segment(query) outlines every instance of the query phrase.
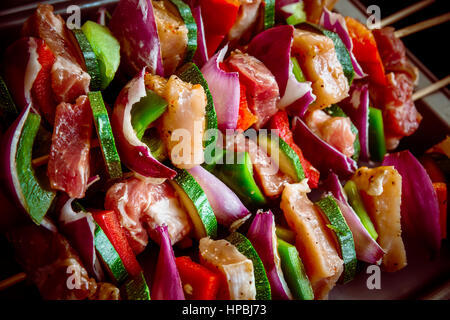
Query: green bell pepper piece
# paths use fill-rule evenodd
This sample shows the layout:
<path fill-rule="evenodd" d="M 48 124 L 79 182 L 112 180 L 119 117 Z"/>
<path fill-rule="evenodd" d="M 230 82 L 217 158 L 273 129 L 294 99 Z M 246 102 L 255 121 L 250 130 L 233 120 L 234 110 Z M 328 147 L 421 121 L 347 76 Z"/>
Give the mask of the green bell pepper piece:
<path fill-rule="evenodd" d="M 278 251 L 280 258 L 282 271 L 289 288 L 294 298 L 300 300 L 314 300 L 314 294 L 303 264 L 300 258 L 296 247 L 278 238 Z"/>
<path fill-rule="evenodd" d="M 290 4 L 283 7 L 283 10 L 292 14 L 286 19 L 286 23 L 289 25 L 296 25 L 298 24 L 306 21 L 306 14 L 304 10 L 304 4 L 301 0 L 300 2 Z"/>
<path fill-rule="evenodd" d="M 369 107 L 369 149 L 372 160 L 377 161 L 382 161 L 386 152 L 386 146 L 385 141 L 383 119 L 381 110 L 375 108 Z"/>
<path fill-rule="evenodd" d="M 159 96 L 151 90 L 147 90 L 147 95 L 141 98 L 140 101 L 134 104 L 131 111 L 131 122 L 134 130 L 135 130 L 137 137 L 141 140 L 146 130 L 151 123 L 159 118 L 166 110 L 168 105 L 167 101 Z"/>
<path fill-rule="evenodd" d="M 344 190 L 348 198 L 348 201 L 351 206 L 360 219 L 363 225 L 372 237 L 372 238 L 377 241 L 378 235 L 372 222 L 365 208 L 362 200 L 356 185 L 351 179 L 344 185 Z"/>
<path fill-rule="evenodd" d="M 296 57 L 291 57 L 291 60 L 293 64 L 293 72 L 295 77 L 297 81 L 301 82 L 305 82 L 306 80 Z"/>
<path fill-rule="evenodd" d="M 161 140 L 156 128 L 149 128 L 145 133 L 141 140 L 144 143 L 150 148 L 151 153 L 154 158 L 160 162 L 167 160 L 168 156 L 166 147 L 162 140 Z"/>
<path fill-rule="evenodd" d="M 245 205 L 252 208 L 260 208 L 266 204 L 266 200 L 264 196 L 255 181 L 253 175 L 253 166 L 248 152 L 236 152 L 227 150 L 224 154 L 223 164 L 217 164 L 214 168 L 212 172 L 231 189 L 232 189 Z M 232 152 L 232 161 L 227 161 L 227 156 Z"/>

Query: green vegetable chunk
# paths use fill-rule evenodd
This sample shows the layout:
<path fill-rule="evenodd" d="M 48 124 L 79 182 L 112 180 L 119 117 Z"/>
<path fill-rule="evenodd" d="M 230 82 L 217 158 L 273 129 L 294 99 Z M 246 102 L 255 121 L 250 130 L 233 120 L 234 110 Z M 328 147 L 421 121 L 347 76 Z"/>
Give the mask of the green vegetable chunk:
<path fill-rule="evenodd" d="M 166 100 L 161 97 L 151 90 L 146 90 L 146 96 L 142 97 L 140 101 L 136 103 L 132 106 L 131 115 L 131 121 L 133 128 L 136 134 L 140 141 L 149 125 L 160 117 L 167 109 L 168 104 Z"/>
<path fill-rule="evenodd" d="M 278 251 L 280 258 L 282 271 L 289 288 L 294 298 L 300 300 L 314 300 L 314 293 L 307 275 L 303 264 L 299 256 L 299 254 L 295 246 L 288 243 L 279 238 L 278 239 Z"/>
<path fill-rule="evenodd" d="M 100 226 L 97 223 L 94 235 L 95 235 L 95 247 L 100 259 L 102 260 L 103 264 L 111 278 L 116 284 L 120 284 L 127 279 L 129 275 L 119 255 Z"/>
<path fill-rule="evenodd" d="M 108 174 L 111 179 L 118 179 L 122 178 L 122 171 L 120 159 L 115 143 L 115 141 L 107 111 L 102 98 L 101 92 L 95 91 L 97 92 L 89 92 L 88 95 L 94 119 L 94 122 L 99 140 Z"/>
<path fill-rule="evenodd" d="M 79 45 L 81 51 L 83 55 L 87 71 L 91 78 L 90 81 L 90 90 L 94 91 L 97 90 L 102 90 L 102 83 L 100 69 L 96 54 L 91 46 L 89 41 L 81 29 L 73 29 L 72 31 Z"/>
<path fill-rule="evenodd" d="M 264 30 L 272 28 L 275 24 L 275 0 L 265 0 L 264 3 Z"/>
<path fill-rule="evenodd" d="M 248 208 L 258 209 L 266 205 L 266 200 L 253 177 L 253 166 L 248 152 L 235 152 L 227 150 L 224 155 L 223 164 L 217 164 L 214 168 L 212 172 L 215 175 L 231 189 L 232 189 L 245 205 Z M 227 159 L 231 156 L 231 159 Z"/>
<path fill-rule="evenodd" d="M 57 193 L 49 189 L 47 177 L 43 175 L 41 181 L 38 179 L 32 164 L 32 150 L 35 139 L 40 126 L 41 118 L 39 115 L 35 114 L 30 111 L 25 121 L 19 140 L 15 156 L 16 167 L 15 168 L 20 189 L 20 194 L 18 194 L 21 203 L 35 224 L 39 225 L 49 209 Z"/>
<path fill-rule="evenodd" d="M 276 228 L 276 234 L 278 238 L 283 240 L 291 244 L 294 244 L 296 239 L 296 233 L 291 230 L 287 228 L 277 225 Z"/>
<path fill-rule="evenodd" d="M 190 62 L 193 58 L 197 49 L 197 25 L 191 11 L 190 7 L 185 3 L 181 0 L 170 0 L 170 2 L 176 6 L 180 15 L 183 20 L 188 31 L 188 36 L 187 51 L 185 59 L 186 62 Z"/>
<path fill-rule="evenodd" d="M 271 289 L 270 284 L 265 271 L 264 266 L 259 256 L 250 241 L 242 234 L 237 232 L 234 232 L 225 239 L 235 246 L 239 251 L 249 259 L 252 260 L 254 272 L 256 292 L 256 300 L 271 300 Z"/>
<path fill-rule="evenodd" d="M 182 204 L 188 213 L 193 223 L 195 232 L 195 236 L 197 240 L 208 236 L 212 238 L 215 238 L 217 234 L 217 221 L 212 208 L 203 190 L 189 172 L 175 168 L 177 175 L 174 179 L 169 181 L 177 193 Z"/>
<path fill-rule="evenodd" d="M 333 196 L 328 196 L 315 203 L 327 219 L 329 223 L 328 227 L 335 232 L 340 248 L 341 256 L 344 262 L 344 270 L 341 278 L 343 283 L 346 283 L 350 281 L 355 277 L 357 261 L 354 241 L 352 233 L 346 222 L 338 205 Z"/>
<path fill-rule="evenodd" d="M 305 82 L 306 80 L 296 57 L 291 57 L 291 60 L 293 64 L 293 72 L 295 77 L 297 81 L 301 82 Z"/>
<path fill-rule="evenodd" d="M 114 77 L 120 63 L 120 44 L 107 27 L 96 23 L 92 21 L 87 21 L 81 28 L 81 29 L 89 42 L 97 58 L 100 74 L 100 90 L 106 89 Z"/>
<path fill-rule="evenodd" d="M 304 10 L 304 5 L 303 0 L 299 2 L 293 3 L 285 6 L 281 9 L 286 12 L 291 13 L 291 17 L 290 15 L 286 20 L 286 23 L 290 25 L 296 25 L 302 23 L 306 21 L 306 14 Z"/>
<path fill-rule="evenodd" d="M 151 300 L 150 294 L 150 290 L 145 279 L 144 275 L 141 271 L 137 276 L 127 279 L 125 283 L 121 287 L 123 294 L 127 300 Z"/>
<path fill-rule="evenodd" d="M 382 161 L 386 152 L 386 148 L 384 132 L 384 127 L 382 114 L 381 110 L 375 108 L 369 107 L 369 148 L 371 159 L 375 161 Z"/>
<path fill-rule="evenodd" d="M 372 222 L 365 208 L 362 200 L 356 185 L 351 179 L 344 185 L 344 190 L 348 198 L 349 203 L 356 213 L 361 221 L 366 230 L 367 230 L 374 240 L 377 240 L 378 235 Z"/>

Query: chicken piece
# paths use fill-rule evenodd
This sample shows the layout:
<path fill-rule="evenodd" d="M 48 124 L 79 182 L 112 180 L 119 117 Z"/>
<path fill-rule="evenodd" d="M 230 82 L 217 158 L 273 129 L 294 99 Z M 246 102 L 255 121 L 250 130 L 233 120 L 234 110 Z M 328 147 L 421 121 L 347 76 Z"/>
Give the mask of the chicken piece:
<path fill-rule="evenodd" d="M 90 144 L 90 140 L 92 133 L 92 114 L 87 96 L 82 96 L 77 99 L 77 103 L 73 105 L 64 102 L 59 105 L 56 110 L 55 123 L 48 163 L 47 172 L 50 182 L 52 188 L 66 192 L 72 198 L 84 198 L 90 171 L 89 162 Z"/>
<path fill-rule="evenodd" d="M 201 164 L 204 162 L 203 144 L 203 136 L 205 131 L 206 121 L 206 106 L 207 102 L 205 92 L 202 86 L 198 84 L 194 85 L 185 82 L 174 75 L 170 77 L 168 81 L 160 77 L 147 74 L 145 79 L 146 87 L 154 91 L 168 102 L 168 109 L 161 117 L 159 121 L 158 128 L 161 137 L 167 148 L 170 159 L 175 166 L 181 169 L 189 169 Z"/>
<path fill-rule="evenodd" d="M 350 119 L 346 117 L 334 117 L 330 116 L 321 110 L 316 110 L 309 113 L 305 119 L 306 123 L 311 130 L 325 141 L 348 157 L 352 157 L 354 154 L 354 143 L 356 138 L 356 134 L 352 132 Z"/>
<path fill-rule="evenodd" d="M 307 20 L 313 23 L 318 24 L 324 8 L 326 8 L 331 11 L 338 0 L 303 0 L 305 11 L 307 15 Z"/>
<path fill-rule="evenodd" d="M 384 271 L 393 272 L 401 269 L 407 265 L 407 259 L 403 241 L 401 235 L 401 200 L 402 180 L 401 176 L 394 167 L 384 166 L 370 169 L 366 167 L 360 168 L 352 178 L 359 190 L 367 211 L 373 223 L 378 234 L 378 242 L 386 253 L 383 258 L 382 263 L 382 268 Z"/>
<path fill-rule="evenodd" d="M 157 28 L 161 46 L 161 52 L 165 74 L 168 75 L 172 75 L 180 64 L 184 61 L 187 52 L 188 36 L 188 30 L 184 22 L 177 9 L 169 1 L 163 0 L 164 1 L 152 1 Z"/>
<path fill-rule="evenodd" d="M 231 41 L 240 39 L 247 31 L 251 31 L 256 24 L 258 19 L 261 4 L 262 0 L 240 0 L 241 4 L 239 10 L 238 15 L 234 24 L 230 30 L 228 34 L 228 39 Z"/>
<path fill-rule="evenodd" d="M 212 240 L 209 238 L 202 238 L 199 243 L 200 261 L 207 267 L 214 271 L 219 271 L 225 278 L 227 286 L 229 299 L 234 300 L 255 300 L 256 296 L 256 291 L 253 265 L 252 261 L 242 254 L 238 250 L 235 246 L 226 240 Z"/>
<path fill-rule="evenodd" d="M 280 196 L 283 190 L 285 184 L 292 183 L 294 182 L 292 178 L 280 171 L 278 166 L 273 159 L 251 139 L 247 139 L 241 134 L 234 135 L 234 139 L 227 139 L 226 144 L 226 149 L 238 152 L 248 152 L 254 169 L 254 175 L 257 181 L 262 188 L 264 195 L 271 198 L 275 198 Z"/>
<path fill-rule="evenodd" d="M 315 299 L 326 299 L 331 289 L 333 288 L 343 272 L 343 261 L 340 257 L 336 248 L 336 244 L 331 230 L 327 228 L 326 223 L 321 214 L 312 202 L 308 199 L 307 194 L 310 190 L 306 182 L 286 185 L 283 192 L 280 206 L 283 211 L 287 222 L 291 229 L 296 232 L 296 245 L 314 291 Z"/>
<path fill-rule="evenodd" d="M 192 227 L 188 215 L 180 205 L 177 197 L 172 187 L 166 182 L 156 185 L 136 178 L 132 178 L 122 182 L 114 184 L 106 193 L 105 204 L 106 209 L 115 211 L 124 230 L 128 240 L 135 254 L 141 253 L 145 248 L 148 242 L 148 234 L 155 242 L 159 242 L 159 236 L 156 230 L 157 225 L 167 224 L 172 245 L 183 239 L 190 232 Z"/>
<path fill-rule="evenodd" d="M 266 66 L 260 61 L 254 57 L 240 52 L 241 51 L 233 51 L 226 62 L 231 71 L 239 72 L 239 79 L 245 86 L 247 90 L 247 100 L 249 108 L 258 119 L 255 125 L 255 129 L 259 129 L 267 123 L 271 116 L 272 116 L 278 111 L 277 104 L 279 98 L 279 88 L 274 76 Z"/>
<path fill-rule="evenodd" d="M 15 249 L 16 258 L 29 278 L 36 284 L 42 297 L 49 300 L 71 300 L 94 299 L 110 299 L 115 300 L 119 298 L 118 289 L 111 284 L 107 284 L 109 294 L 105 294 L 106 284 L 97 284 L 93 278 L 89 278 L 87 271 L 83 266 L 78 255 L 63 236 L 56 232 L 49 230 L 42 226 L 28 225 L 10 230 L 7 234 L 8 240 L 12 243 Z"/>
<path fill-rule="evenodd" d="M 89 91 L 90 77 L 88 73 L 84 70 L 85 66 L 84 61 L 72 35 L 66 26 L 64 21 L 61 16 L 53 14 L 53 6 L 46 4 L 39 4 L 35 12 L 24 24 L 22 31 L 22 36 L 31 36 L 43 39 L 49 47 L 56 58 L 51 71 L 52 83 L 53 92 L 58 103 L 63 102 L 74 103 L 79 96 L 85 94 Z"/>
<path fill-rule="evenodd" d="M 292 49 L 292 54 L 295 55 L 307 80 L 311 81 L 313 92 L 317 97 L 311 106 L 312 109 L 323 108 L 336 103 L 342 100 L 348 96 L 349 88 L 348 81 L 344 74 L 341 64 L 338 60 L 332 40 L 324 35 L 305 30 L 294 29 L 294 39 Z"/>

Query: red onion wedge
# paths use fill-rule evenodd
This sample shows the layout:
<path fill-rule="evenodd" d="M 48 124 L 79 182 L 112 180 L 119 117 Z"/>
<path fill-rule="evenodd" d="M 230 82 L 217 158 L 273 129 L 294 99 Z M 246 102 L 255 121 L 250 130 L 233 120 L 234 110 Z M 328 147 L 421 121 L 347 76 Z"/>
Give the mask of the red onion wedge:
<path fill-rule="evenodd" d="M 257 35 L 250 43 L 248 47 L 248 53 L 263 62 L 268 69 L 272 72 L 278 84 L 281 99 L 278 103 L 278 107 L 283 109 L 286 108 L 297 116 L 302 116 L 308 107 L 315 99 L 315 95 L 312 93 L 311 82 L 299 82 L 296 78 L 293 72 L 293 64 L 291 60 L 291 47 L 293 42 L 294 26 L 282 25 L 267 30 Z"/>
<path fill-rule="evenodd" d="M 390 154 L 385 156 L 382 166 L 394 166 L 402 177 L 402 198 L 401 205 L 402 229 L 408 234 L 420 239 L 430 251 L 434 254 L 438 253 L 441 247 L 440 218 L 438 200 L 430 179 L 425 169 L 415 157 L 407 150 Z"/>
<path fill-rule="evenodd" d="M 185 300 L 181 279 L 176 265 L 175 258 L 168 232 L 167 225 L 156 227 L 156 230 L 160 237 L 160 250 L 153 282 L 152 291 L 152 298 L 155 300 Z"/>
<path fill-rule="evenodd" d="M 293 298 L 282 272 L 280 259 L 278 254 L 276 230 L 275 222 L 273 213 L 270 210 L 266 212 L 259 210 L 255 216 L 247 234 L 247 236 L 263 262 L 264 267 L 270 283 L 272 298 L 278 300 L 292 300 Z"/>
<path fill-rule="evenodd" d="M 331 172 L 324 182 L 324 188 L 328 191 L 330 191 L 336 200 L 339 207 L 353 235 L 357 257 L 360 260 L 368 263 L 375 264 L 383 257 L 385 253 L 378 243 L 374 240 L 366 229 L 357 215 L 348 203 L 342 187 L 337 175 Z"/>
<path fill-rule="evenodd" d="M 304 122 L 299 117 L 294 117 L 293 120 L 293 130 L 292 128 L 295 143 L 300 147 L 305 157 L 310 161 L 313 166 L 323 173 L 327 173 L 331 169 L 340 176 L 347 177 L 353 174 L 357 168 L 356 162 L 328 144 L 310 130 Z"/>
<path fill-rule="evenodd" d="M 103 281 L 104 277 L 104 274 L 95 250 L 95 238 L 94 234 L 96 225 L 91 214 L 83 211 L 75 212 L 72 207 L 72 202 L 76 199 L 72 198 L 66 202 L 61 211 L 59 222 L 61 230 L 74 248 L 79 254 L 86 268 L 90 274 L 94 275 L 97 281 Z"/>
<path fill-rule="evenodd" d="M 122 62 L 132 77 L 143 68 L 148 67 L 151 73 L 164 76 L 164 70 L 162 60 L 161 49 L 153 7 L 151 0 L 120 0 L 115 9 L 109 24 L 109 28 L 120 43 Z"/>
<path fill-rule="evenodd" d="M 201 13 L 201 8 L 199 5 L 191 8 L 192 14 L 196 22 L 197 26 L 197 49 L 193 59 L 193 62 L 201 69 L 208 60 L 208 52 L 206 42 L 203 20 Z"/>
<path fill-rule="evenodd" d="M 218 122 L 218 128 L 223 131 L 227 129 L 236 129 L 239 112 L 240 93 L 239 74 L 236 72 L 227 72 L 221 69 L 219 65 L 223 60 L 228 50 L 228 45 L 226 45 L 202 67 L 201 71 L 208 84 L 209 89 L 212 95 Z"/>
<path fill-rule="evenodd" d="M 20 110 L 24 108 L 32 102 L 31 92 L 34 82 L 38 74 L 42 67 L 38 60 L 39 57 L 38 50 L 39 45 L 43 40 L 31 37 L 25 37 L 16 41 L 6 49 L 3 62 L 3 68 L 4 78 L 7 85 L 16 104 Z"/>
<path fill-rule="evenodd" d="M 0 165 L 2 179 L 5 189 L 18 207 L 30 217 L 36 224 L 40 224 L 50 207 L 55 196 L 55 192 L 46 188 L 37 178 L 32 163 L 32 149 L 41 121 L 40 116 L 31 112 L 31 103 L 24 108 L 19 116 L 3 136 L 0 147 L 1 151 Z"/>
<path fill-rule="evenodd" d="M 369 96 L 368 85 L 360 83 L 354 82 L 350 88 L 349 95 L 346 99 L 339 103 L 339 105 L 350 118 L 352 122 L 358 130 L 360 146 L 360 155 L 359 159 L 362 161 L 367 161 L 370 159 L 369 148 L 369 126 L 368 122 L 369 112 Z"/>
<path fill-rule="evenodd" d="M 139 101 L 142 97 L 146 96 L 146 92 L 144 78 L 146 69 L 145 68 L 123 88 L 116 101 L 111 120 L 112 127 L 117 144 L 117 146 L 121 160 L 127 167 L 141 176 L 145 177 L 161 179 L 167 178 L 171 179 L 176 176 L 176 171 L 165 166 L 155 159 L 152 155 L 149 147 L 144 143 L 139 140 L 133 128 L 131 121 L 131 112 L 133 105 Z"/>
<path fill-rule="evenodd" d="M 197 166 L 188 170 L 187 170 L 199 184 L 204 191 L 217 219 L 218 223 L 227 227 L 232 231 L 236 230 L 252 215 L 249 211 L 242 203 L 238 197 L 220 180 L 201 166 Z"/>
<path fill-rule="evenodd" d="M 345 20 L 343 16 L 337 13 L 331 12 L 325 7 L 323 10 L 322 15 L 320 19 L 320 24 L 326 29 L 333 32 L 337 33 L 348 50 L 351 58 L 352 63 L 355 73 L 355 79 L 360 79 L 367 76 L 364 72 L 354 56 L 352 52 L 353 48 L 353 44 L 351 38 L 347 29 Z"/>

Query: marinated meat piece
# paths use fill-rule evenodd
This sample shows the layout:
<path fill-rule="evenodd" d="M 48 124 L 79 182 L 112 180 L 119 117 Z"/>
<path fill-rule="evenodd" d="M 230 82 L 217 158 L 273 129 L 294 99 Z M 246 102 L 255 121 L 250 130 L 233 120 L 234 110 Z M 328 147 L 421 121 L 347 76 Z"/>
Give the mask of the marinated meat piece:
<path fill-rule="evenodd" d="M 305 30 L 294 29 L 294 40 L 292 48 L 292 54 L 298 57 L 298 61 L 307 80 L 311 81 L 313 92 L 317 97 L 310 108 L 324 108 L 329 106 L 342 100 L 348 96 L 349 88 L 348 82 L 345 76 L 341 65 L 338 60 L 332 40 L 324 35 Z"/>
<path fill-rule="evenodd" d="M 357 136 L 351 130 L 351 122 L 349 118 L 343 117 L 332 117 L 321 110 L 316 110 L 309 113 L 305 119 L 306 123 L 311 130 L 325 141 L 348 157 L 352 157 L 354 154 L 354 143 Z"/>
<path fill-rule="evenodd" d="M 204 162 L 203 139 L 206 123 L 206 106 L 207 102 L 205 92 L 202 86 L 198 84 L 194 85 L 185 82 L 174 75 L 170 77 L 168 81 L 160 77 L 147 74 L 145 79 L 146 87 L 154 91 L 168 102 L 168 110 L 159 118 L 158 129 L 161 137 L 167 148 L 172 163 L 177 167 L 183 169 L 189 169 L 201 164 Z"/>
<path fill-rule="evenodd" d="M 307 194 L 310 190 L 306 182 L 286 185 L 283 192 L 280 206 L 291 229 L 296 232 L 296 245 L 314 291 L 315 299 L 326 299 L 330 290 L 334 287 L 336 283 L 343 271 L 343 261 L 340 257 L 336 248 L 336 244 L 330 229 L 326 225 L 324 219 L 321 214 L 312 202 L 308 199 Z"/>
<path fill-rule="evenodd" d="M 273 115 L 278 111 L 277 107 L 277 103 L 279 99 L 279 88 L 274 76 L 266 66 L 260 61 L 254 57 L 247 54 L 242 53 L 238 51 L 234 51 L 226 61 L 227 65 L 231 70 L 239 73 L 240 82 L 244 84 L 247 90 L 247 100 L 249 108 L 258 119 L 254 127 L 258 129 L 265 125 L 272 115 Z"/>
<path fill-rule="evenodd" d="M 187 52 L 188 32 L 183 20 L 177 10 L 169 1 L 163 0 L 165 1 L 152 1 L 157 28 L 161 46 L 161 52 L 165 74 L 168 75 L 172 75 L 180 64 L 184 61 Z"/>
<path fill-rule="evenodd" d="M 156 231 L 156 227 L 163 224 L 167 225 L 172 244 L 176 243 L 188 235 L 192 227 L 188 215 L 180 205 L 174 190 L 167 182 L 158 185 L 143 181 L 137 178 L 133 178 L 122 182 L 114 184 L 107 192 L 105 200 L 105 207 L 106 209 L 115 211 L 124 230 L 130 244 L 135 254 L 141 253 L 145 248 L 148 242 L 148 237 L 147 232 L 154 241 L 159 242 L 159 236 Z"/>
<path fill-rule="evenodd" d="M 386 27 L 384 28 L 371 30 L 375 38 L 377 45 L 386 73 L 391 72 L 403 72 L 410 77 L 412 83 L 417 84 L 419 75 L 418 69 L 409 62 L 406 56 L 406 49 L 402 41 L 394 35 L 395 29 L 392 27 Z"/>
<path fill-rule="evenodd" d="M 228 39 L 232 41 L 233 40 L 237 40 L 241 38 L 247 31 L 251 31 L 257 22 L 261 4 L 262 0 L 240 0 L 241 3 L 236 21 L 230 30 L 228 34 Z"/>
<path fill-rule="evenodd" d="M 77 103 L 73 105 L 64 102 L 59 105 L 56 110 L 55 124 L 52 139 L 47 171 L 50 182 L 52 188 L 66 192 L 71 198 L 84 198 L 90 171 L 89 162 L 90 140 L 92 133 L 92 114 L 87 96 L 82 96 L 77 99 Z"/>
<path fill-rule="evenodd" d="M 209 238 L 201 238 L 199 244 L 199 250 L 201 263 L 215 271 L 219 271 L 225 279 L 227 291 L 227 299 L 236 300 L 255 300 L 256 296 L 256 291 L 253 265 L 252 261 L 242 254 L 236 247 L 226 240 L 213 240 Z"/>
<path fill-rule="evenodd" d="M 119 290 L 112 285 L 108 283 L 109 290 L 111 294 L 97 294 L 98 286 L 94 279 L 89 278 L 87 271 L 82 265 L 80 258 L 63 236 L 56 232 L 51 231 L 42 226 L 30 225 L 26 225 L 12 230 L 7 233 L 7 237 L 14 247 L 17 260 L 29 278 L 35 283 L 39 290 L 42 297 L 49 300 L 72 300 L 91 299 L 95 298 L 102 299 L 117 299 L 118 295 L 111 293 Z"/>
<path fill-rule="evenodd" d="M 43 39 L 56 57 L 56 61 L 52 69 L 52 86 L 57 102 L 66 102 L 73 103 L 79 96 L 87 93 L 89 89 L 90 77 L 84 70 L 84 63 L 81 54 L 75 44 L 73 37 L 67 28 L 64 21 L 61 16 L 53 14 L 53 6 L 46 4 L 39 4 L 35 12 L 24 24 L 22 31 L 22 36 L 33 36 Z"/>
<path fill-rule="evenodd" d="M 394 167 L 386 166 L 371 169 L 364 167 L 360 168 L 355 174 L 352 179 L 355 183 L 360 191 L 366 209 L 373 223 L 378 234 L 377 241 L 386 253 L 383 258 L 382 263 L 382 268 L 384 271 L 393 272 L 401 269 L 407 265 L 406 253 L 401 235 L 401 202 L 402 180 L 401 176 Z"/>
<path fill-rule="evenodd" d="M 406 73 L 390 73 L 386 75 L 387 82 L 386 86 L 369 86 L 370 94 L 373 100 L 375 106 L 383 111 L 384 126 L 386 142 L 386 146 L 388 150 L 392 150 L 397 147 L 401 138 L 413 134 L 418 128 L 422 119 L 415 106 L 412 97 L 414 87 L 412 81 Z"/>

